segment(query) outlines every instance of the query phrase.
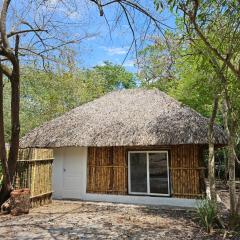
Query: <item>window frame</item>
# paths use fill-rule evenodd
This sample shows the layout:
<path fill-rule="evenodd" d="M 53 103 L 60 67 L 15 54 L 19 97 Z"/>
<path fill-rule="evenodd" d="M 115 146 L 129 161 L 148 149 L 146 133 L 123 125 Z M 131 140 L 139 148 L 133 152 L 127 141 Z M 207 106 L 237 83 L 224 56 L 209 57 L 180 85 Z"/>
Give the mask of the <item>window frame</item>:
<path fill-rule="evenodd" d="M 154 151 L 147 151 L 143 150 L 141 151 L 128 151 L 128 194 L 131 195 L 136 195 L 155 196 L 170 196 L 170 182 L 169 165 L 169 151 L 165 150 L 158 151 L 152 150 Z M 167 194 L 159 193 L 151 193 L 150 190 L 150 182 L 149 163 L 149 154 L 152 153 L 166 153 L 167 159 L 167 170 L 168 188 L 168 192 Z M 146 157 L 147 165 L 146 163 L 147 177 L 147 192 L 132 192 L 131 189 L 131 172 L 130 161 L 130 157 L 131 153 L 145 153 L 147 158 Z"/>

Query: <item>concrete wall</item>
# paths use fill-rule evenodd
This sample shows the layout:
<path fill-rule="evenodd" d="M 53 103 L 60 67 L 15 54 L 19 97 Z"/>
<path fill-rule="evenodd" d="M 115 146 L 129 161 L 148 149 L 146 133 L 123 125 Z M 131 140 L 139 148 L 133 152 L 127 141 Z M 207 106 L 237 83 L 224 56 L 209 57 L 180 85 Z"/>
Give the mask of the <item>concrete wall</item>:
<path fill-rule="evenodd" d="M 125 195 L 116 195 L 102 194 L 86 193 L 87 179 L 87 147 L 82 147 L 74 148 L 59 148 L 54 150 L 53 176 L 53 199 L 76 199 L 90 201 L 95 201 L 114 202 L 132 204 L 155 205 L 173 206 L 180 207 L 195 207 L 197 201 L 193 199 L 185 199 L 166 197 L 137 196 L 131 195 L 123 196 Z"/>

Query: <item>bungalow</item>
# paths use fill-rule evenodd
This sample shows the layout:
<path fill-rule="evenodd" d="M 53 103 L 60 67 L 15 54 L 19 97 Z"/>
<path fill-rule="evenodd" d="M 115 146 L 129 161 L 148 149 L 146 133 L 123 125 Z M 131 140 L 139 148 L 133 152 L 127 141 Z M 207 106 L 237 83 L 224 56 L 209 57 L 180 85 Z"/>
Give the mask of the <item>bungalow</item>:
<path fill-rule="evenodd" d="M 54 148 L 53 183 L 54 199 L 75 199 L 95 201 L 104 201 L 128 203 L 182 206 L 194 206 L 196 199 L 205 195 L 206 189 L 204 181 L 204 164 L 202 154 L 208 143 L 208 120 L 195 111 L 185 106 L 159 90 L 132 89 L 134 90 L 125 90 L 115 91 L 74 109 L 55 119 L 44 124 L 28 133 L 21 141 L 21 148 Z M 216 146 L 222 146 L 226 144 L 226 137 L 222 129 L 214 125 L 214 141 Z"/>

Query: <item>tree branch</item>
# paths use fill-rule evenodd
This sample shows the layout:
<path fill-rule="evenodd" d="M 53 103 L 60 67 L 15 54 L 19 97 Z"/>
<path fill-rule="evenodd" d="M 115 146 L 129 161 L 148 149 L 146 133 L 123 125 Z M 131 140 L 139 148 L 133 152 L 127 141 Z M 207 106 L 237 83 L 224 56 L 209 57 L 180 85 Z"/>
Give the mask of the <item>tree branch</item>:
<path fill-rule="evenodd" d="M 226 54 L 226 57 L 223 56 L 208 40 L 204 34 L 201 30 L 196 20 L 197 13 L 199 6 L 199 2 L 198 0 L 194 0 L 193 8 L 192 12 L 191 10 L 187 10 L 186 5 L 187 4 L 182 4 L 180 5 L 182 12 L 188 16 L 190 21 L 193 25 L 196 32 L 200 38 L 211 52 L 217 56 L 219 60 L 220 60 L 228 66 L 236 77 L 240 80 L 240 69 L 236 68 L 229 58 L 229 54 Z"/>
<path fill-rule="evenodd" d="M 13 36 L 18 34 L 18 35 L 26 33 L 37 32 L 48 32 L 46 30 L 42 29 L 26 29 L 24 30 L 13 32 L 8 33 L 7 36 L 9 38 Z"/>
<path fill-rule="evenodd" d="M 17 33 L 16 37 L 15 46 L 15 56 L 18 61 L 19 46 L 19 36 Z"/>
<path fill-rule="evenodd" d="M 0 21 L 1 19 L 0 26 L 1 37 L 3 44 L 4 48 L 9 48 L 9 44 L 6 31 L 6 20 L 8 8 L 11 1 L 12 0 L 4 0 L 1 13 L 1 16 Z"/>
<path fill-rule="evenodd" d="M 6 66 L 2 64 L 0 64 L 0 69 L 4 75 L 8 77 L 10 79 L 12 76 L 12 71 Z"/>

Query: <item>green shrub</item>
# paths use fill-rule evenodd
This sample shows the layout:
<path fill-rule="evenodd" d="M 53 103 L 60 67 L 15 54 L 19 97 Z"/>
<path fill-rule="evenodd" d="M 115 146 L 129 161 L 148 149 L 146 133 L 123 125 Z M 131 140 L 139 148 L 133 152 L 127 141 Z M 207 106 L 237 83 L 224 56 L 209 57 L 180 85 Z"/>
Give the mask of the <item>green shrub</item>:
<path fill-rule="evenodd" d="M 208 233 L 212 232 L 213 226 L 216 222 L 217 218 L 217 206 L 215 202 L 210 200 L 210 199 L 207 198 L 202 200 L 198 203 L 197 210 L 197 214 L 201 222 L 205 228 Z"/>

